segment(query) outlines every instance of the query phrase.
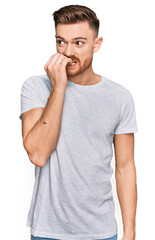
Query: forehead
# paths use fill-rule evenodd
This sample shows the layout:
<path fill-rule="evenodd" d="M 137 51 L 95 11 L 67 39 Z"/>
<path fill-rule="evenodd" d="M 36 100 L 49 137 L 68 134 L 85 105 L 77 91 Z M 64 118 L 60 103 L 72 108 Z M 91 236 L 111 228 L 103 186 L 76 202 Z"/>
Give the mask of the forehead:
<path fill-rule="evenodd" d="M 87 38 L 93 36 L 94 32 L 93 31 L 90 27 L 89 23 L 87 22 L 88 21 L 84 22 L 69 24 L 58 24 L 56 29 L 56 33 L 57 37 L 59 35 L 64 38 L 66 39 L 68 38 L 85 37 Z"/>

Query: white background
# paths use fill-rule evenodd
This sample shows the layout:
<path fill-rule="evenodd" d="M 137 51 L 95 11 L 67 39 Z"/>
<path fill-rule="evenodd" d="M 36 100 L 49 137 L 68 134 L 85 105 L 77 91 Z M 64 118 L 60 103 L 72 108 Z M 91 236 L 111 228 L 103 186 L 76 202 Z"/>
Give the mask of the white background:
<path fill-rule="evenodd" d="M 20 93 L 22 84 L 25 79 L 33 75 L 40 74 L 45 74 L 43 66 L 52 54 L 56 52 L 54 35 L 55 33 L 52 13 L 59 8 L 65 5 L 74 4 L 83 4 L 93 9 L 100 20 L 100 27 L 99 36 L 103 36 L 103 43 L 99 52 L 94 55 L 93 67 L 95 72 L 121 84 L 130 90 L 133 96 L 136 109 L 138 128 L 138 133 L 135 134 L 135 161 L 137 173 L 138 201 L 136 223 L 136 240 L 153 239 L 154 235 L 155 197 L 155 155 L 154 151 L 155 117 L 154 111 L 155 95 L 155 39 L 154 24 L 155 20 L 154 9 L 154 1 L 130 0 L 131 1 L 119 0 L 115 1 L 109 0 L 61 1 L 37 0 L 15 1 L 4 1 L 0 5 L 0 29 L 1 33 L 0 44 L 0 60 L 1 82 L 0 94 L 1 110 L 0 124 L 1 130 L 1 148 L 0 155 L 1 159 L 0 188 L 0 230 L 1 239 L 30 240 L 30 235 L 29 228 L 25 225 L 30 204 L 34 181 L 34 165 L 30 162 L 22 144 L 20 112 Z M 112 180 L 116 209 L 116 216 L 119 227 L 119 231 L 118 240 L 122 238 L 122 222 L 119 204 L 116 193 L 114 174 Z M 114 157 L 112 163 L 114 167 Z"/>

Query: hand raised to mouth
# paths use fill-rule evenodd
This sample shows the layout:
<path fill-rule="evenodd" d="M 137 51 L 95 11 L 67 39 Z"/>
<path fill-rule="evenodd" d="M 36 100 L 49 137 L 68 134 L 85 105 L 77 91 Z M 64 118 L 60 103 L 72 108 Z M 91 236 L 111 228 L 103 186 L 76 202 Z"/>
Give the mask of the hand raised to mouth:
<path fill-rule="evenodd" d="M 76 62 L 77 64 L 79 60 L 73 55 L 72 56 L 68 56 L 64 55 L 72 60 L 71 61 L 71 62 L 68 63 L 67 66 L 71 66 L 75 64 Z"/>
<path fill-rule="evenodd" d="M 67 57 L 62 54 L 59 53 L 55 53 L 57 54 L 52 55 L 44 66 L 44 68 L 48 76 L 51 81 L 53 91 L 56 87 L 58 89 L 65 90 L 67 86 L 67 76 L 66 67 L 68 63 L 71 63 L 71 67 L 72 65 L 72 59 Z"/>

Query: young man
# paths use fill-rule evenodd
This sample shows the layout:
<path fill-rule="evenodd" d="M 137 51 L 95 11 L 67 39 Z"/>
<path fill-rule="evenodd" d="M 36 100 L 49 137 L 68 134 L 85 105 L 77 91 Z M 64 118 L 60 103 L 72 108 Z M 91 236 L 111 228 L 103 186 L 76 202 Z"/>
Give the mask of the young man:
<path fill-rule="evenodd" d="M 138 132 L 133 98 L 129 90 L 116 82 L 94 73 L 92 66 L 93 54 L 97 52 L 102 44 L 103 38 L 98 36 L 99 21 L 93 11 L 85 6 L 75 5 L 68 5 L 53 13 L 55 24 L 57 53 L 51 56 L 44 67 L 47 74 L 38 76 L 32 76 L 24 81 L 21 91 L 21 111 L 23 144 L 31 162 L 35 165 L 35 181 L 30 209 L 27 221 L 27 226 L 31 227 L 31 239 L 95 240 L 100 239 L 116 240 L 118 230 L 115 215 L 115 207 L 110 180 L 114 169 L 110 165 L 113 154 L 112 145 L 114 143 L 115 151 L 117 192 L 121 208 L 124 233 L 122 240 L 135 240 L 136 192 L 136 174 L 134 160 L 134 132 Z"/>

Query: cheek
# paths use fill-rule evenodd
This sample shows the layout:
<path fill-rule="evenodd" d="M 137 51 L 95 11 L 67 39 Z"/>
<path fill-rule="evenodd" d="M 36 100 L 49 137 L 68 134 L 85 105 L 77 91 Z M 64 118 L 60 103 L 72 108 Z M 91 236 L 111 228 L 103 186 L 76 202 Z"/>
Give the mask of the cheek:
<path fill-rule="evenodd" d="M 92 56 L 93 52 L 93 46 L 92 45 L 88 45 L 84 47 L 80 49 L 79 48 L 77 52 L 79 53 L 79 56 L 83 57 L 81 58 L 86 58 Z"/>
<path fill-rule="evenodd" d="M 93 54 L 92 48 L 88 48 L 90 49 L 85 49 L 80 55 L 80 59 L 81 63 L 83 63 L 88 60 L 92 58 Z"/>
<path fill-rule="evenodd" d="M 91 46 L 87 46 L 84 50 L 83 54 L 85 58 L 89 58 L 92 57 L 93 53 L 93 47 Z"/>
<path fill-rule="evenodd" d="M 57 53 L 58 53 L 62 54 L 63 52 L 61 48 L 60 47 L 56 47 L 56 49 Z"/>
<path fill-rule="evenodd" d="M 91 55 L 93 51 L 93 47 L 91 46 L 85 46 L 82 51 L 83 51 L 83 54 L 90 55 Z"/>

